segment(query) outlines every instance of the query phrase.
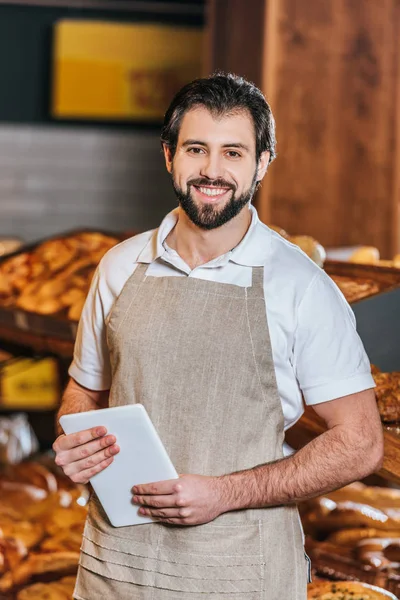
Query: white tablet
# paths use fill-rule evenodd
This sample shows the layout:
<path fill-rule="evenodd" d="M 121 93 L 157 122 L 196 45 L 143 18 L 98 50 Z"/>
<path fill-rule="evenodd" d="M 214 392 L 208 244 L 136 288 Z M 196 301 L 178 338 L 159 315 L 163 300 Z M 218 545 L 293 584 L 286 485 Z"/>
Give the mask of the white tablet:
<path fill-rule="evenodd" d="M 135 404 L 67 415 L 60 417 L 60 424 L 66 434 L 73 433 L 98 426 L 105 426 L 109 435 L 114 434 L 121 451 L 114 457 L 114 461 L 103 471 L 92 477 L 90 481 L 112 525 L 116 527 L 149 523 L 154 522 L 150 517 L 139 515 L 140 506 L 132 504 L 132 486 L 141 484 L 179 478 L 178 475 L 143 405 Z"/>

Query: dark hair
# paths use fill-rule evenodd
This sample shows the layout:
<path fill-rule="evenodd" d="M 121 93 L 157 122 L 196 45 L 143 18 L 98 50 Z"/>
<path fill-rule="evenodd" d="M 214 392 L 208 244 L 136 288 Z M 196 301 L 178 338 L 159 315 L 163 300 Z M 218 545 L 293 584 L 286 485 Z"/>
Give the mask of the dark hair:
<path fill-rule="evenodd" d="M 275 122 L 270 107 L 261 91 L 253 84 L 241 77 L 230 73 L 217 72 L 208 77 L 197 79 L 186 85 L 175 95 L 165 115 L 161 135 L 161 142 L 169 147 L 174 155 L 176 150 L 180 127 L 184 114 L 191 109 L 200 106 L 204 106 L 212 113 L 219 116 L 240 111 L 245 109 L 251 114 L 254 124 L 256 139 L 256 160 L 258 161 L 263 151 L 270 151 L 269 163 L 276 157 L 276 151 Z"/>

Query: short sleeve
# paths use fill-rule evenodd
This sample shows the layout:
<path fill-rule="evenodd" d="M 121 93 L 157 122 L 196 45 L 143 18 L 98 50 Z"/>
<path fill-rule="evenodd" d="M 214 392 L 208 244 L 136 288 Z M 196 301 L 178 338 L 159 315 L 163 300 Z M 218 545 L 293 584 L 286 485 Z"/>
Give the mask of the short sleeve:
<path fill-rule="evenodd" d="M 336 284 L 322 271 L 316 274 L 305 293 L 298 307 L 297 323 L 294 340 L 293 361 L 297 379 L 304 396 L 306 404 L 310 405 L 324 402 L 375 387 L 368 358 L 356 329 L 355 315 Z"/>
<path fill-rule="evenodd" d="M 108 390 L 111 386 L 111 372 L 109 355 L 106 338 L 106 326 L 105 321 L 106 314 L 102 292 L 101 262 L 93 277 L 89 293 L 86 300 L 79 323 L 74 350 L 73 361 L 69 369 L 69 375 L 84 387 L 94 390 Z"/>

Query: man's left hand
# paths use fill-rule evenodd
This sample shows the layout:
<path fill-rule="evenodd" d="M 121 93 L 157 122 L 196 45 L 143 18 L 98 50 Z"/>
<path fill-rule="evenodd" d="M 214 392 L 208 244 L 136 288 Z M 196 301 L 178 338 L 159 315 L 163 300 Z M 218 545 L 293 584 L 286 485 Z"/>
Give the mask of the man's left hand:
<path fill-rule="evenodd" d="M 224 512 L 224 507 L 221 478 L 216 477 L 186 474 L 188 475 L 180 475 L 179 479 L 170 480 L 134 486 L 133 491 L 133 503 L 142 505 L 139 511 L 142 515 L 149 516 L 160 522 L 178 525 L 195 525 L 208 523 Z"/>

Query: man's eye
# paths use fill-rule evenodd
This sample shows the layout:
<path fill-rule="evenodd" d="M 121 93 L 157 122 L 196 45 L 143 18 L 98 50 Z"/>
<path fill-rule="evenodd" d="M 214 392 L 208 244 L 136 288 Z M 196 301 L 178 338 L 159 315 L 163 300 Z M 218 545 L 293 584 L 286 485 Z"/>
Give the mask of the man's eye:
<path fill-rule="evenodd" d="M 234 151 L 228 151 L 227 153 L 230 158 L 240 158 L 241 155 L 238 152 Z"/>
<path fill-rule="evenodd" d="M 199 154 L 205 151 L 201 148 L 197 147 L 193 147 L 188 149 L 188 152 L 194 154 Z"/>

